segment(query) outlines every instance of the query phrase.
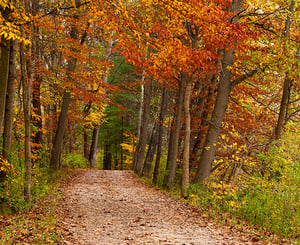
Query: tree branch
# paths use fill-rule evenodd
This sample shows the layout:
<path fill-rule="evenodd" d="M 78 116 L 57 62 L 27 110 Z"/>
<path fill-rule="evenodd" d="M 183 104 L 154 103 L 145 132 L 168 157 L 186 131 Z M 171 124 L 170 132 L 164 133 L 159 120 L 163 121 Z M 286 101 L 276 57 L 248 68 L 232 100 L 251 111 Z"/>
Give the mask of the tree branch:
<path fill-rule="evenodd" d="M 251 77 L 257 73 L 259 71 L 256 69 L 250 72 L 247 72 L 242 75 L 233 81 L 231 83 L 231 89 L 238 84 L 242 82 L 248 78 Z"/>

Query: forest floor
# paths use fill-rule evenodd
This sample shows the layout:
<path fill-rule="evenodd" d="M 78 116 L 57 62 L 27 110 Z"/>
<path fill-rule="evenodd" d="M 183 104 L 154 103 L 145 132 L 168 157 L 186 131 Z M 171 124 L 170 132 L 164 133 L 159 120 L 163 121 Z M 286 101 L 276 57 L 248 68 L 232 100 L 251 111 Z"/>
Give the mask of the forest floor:
<path fill-rule="evenodd" d="M 247 230 L 237 229 L 229 225 L 220 225 L 212 221 L 204 214 L 199 210 L 187 204 L 181 200 L 173 198 L 168 194 L 164 193 L 153 187 L 148 186 L 136 178 L 132 172 L 128 171 L 115 171 L 86 170 L 82 171 L 78 171 L 67 183 L 64 188 L 64 197 L 59 205 L 57 212 L 59 219 L 58 224 L 62 232 L 63 239 L 60 244 L 91 244 L 91 245 L 102 244 L 200 244 L 274 244 L 266 241 L 262 241 L 255 232 Z"/>

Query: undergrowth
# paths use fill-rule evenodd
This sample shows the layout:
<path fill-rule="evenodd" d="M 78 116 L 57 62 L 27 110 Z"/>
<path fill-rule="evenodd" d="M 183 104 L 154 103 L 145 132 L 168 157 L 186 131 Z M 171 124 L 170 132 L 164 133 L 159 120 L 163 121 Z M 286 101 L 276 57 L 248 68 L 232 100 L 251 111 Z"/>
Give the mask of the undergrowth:
<path fill-rule="evenodd" d="M 46 164 L 41 164 L 47 160 L 40 159 L 33 164 L 32 171 L 32 202 L 28 203 L 24 197 L 24 168 L 12 157 L 11 164 L 6 161 L 7 166 L 6 173 L 3 184 L 0 191 L 0 201 L 1 205 L 0 214 L 0 244 L 58 244 L 61 238 L 61 235 L 56 223 L 57 221 L 56 213 L 58 201 L 61 196 L 60 187 L 62 183 L 72 172 L 68 170 L 62 170 L 49 174 Z"/>
<path fill-rule="evenodd" d="M 217 181 L 218 176 L 213 176 L 206 183 L 198 184 L 191 184 L 189 190 L 189 196 L 187 202 L 199 208 L 211 218 L 215 218 L 222 223 L 229 223 L 237 227 L 242 226 L 241 230 L 246 227 L 255 230 L 254 232 L 260 232 L 262 240 L 267 240 L 280 239 L 276 243 L 281 243 L 281 239 L 289 241 L 292 244 L 300 244 L 300 147 L 300 132 L 299 127 L 295 126 L 282 136 L 280 140 L 274 141 L 267 152 L 256 154 L 257 161 L 251 176 L 241 176 L 246 173 L 240 173 L 240 177 L 234 184 Z M 157 187 L 164 191 L 163 186 L 163 181 L 165 173 L 165 158 L 161 163 Z M 180 197 L 180 174 L 178 171 L 172 195 L 176 197 Z M 152 186 L 151 173 L 150 178 L 142 178 L 143 181 Z"/>
<path fill-rule="evenodd" d="M 300 236 L 300 148 L 300 135 L 298 130 L 297 132 L 286 134 L 278 141 L 274 142 L 267 153 L 260 153 L 258 157 L 259 161 L 258 166 L 264 166 L 263 171 L 258 171 L 248 178 L 247 183 L 237 183 L 236 188 L 232 188 L 229 192 L 230 185 L 222 182 L 208 182 L 201 185 L 191 185 L 189 191 L 189 201 L 193 204 L 206 209 L 211 208 L 219 212 L 228 213 L 233 216 L 244 220 L 254 225 L 288 239 L 298 244 Z"/>

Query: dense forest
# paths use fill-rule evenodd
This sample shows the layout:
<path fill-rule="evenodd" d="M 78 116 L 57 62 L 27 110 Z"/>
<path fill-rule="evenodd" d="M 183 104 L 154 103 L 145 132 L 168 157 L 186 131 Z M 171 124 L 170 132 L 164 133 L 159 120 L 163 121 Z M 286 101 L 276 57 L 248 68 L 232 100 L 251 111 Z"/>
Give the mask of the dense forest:
<path fill-rule="evenodd" d="M 175 191 L 194 204 L 231 213 L 246 220 L 287 237 L 296 238 L 300 236 L 300 192 L 299 188 L 300 170 L 300 6 L 298 0 L 250 1 L 236 0 L 91 0 L 1 0 L 0 5 L 0 127 L 1 131 L 0 146 L 0 195 L 1 209 L 17 210 L 31 202 L 42 192 L 48 177 L 65 168 L 93 168 L 107 170 L 132 170 L 147 182 L 169 191 Z"/>

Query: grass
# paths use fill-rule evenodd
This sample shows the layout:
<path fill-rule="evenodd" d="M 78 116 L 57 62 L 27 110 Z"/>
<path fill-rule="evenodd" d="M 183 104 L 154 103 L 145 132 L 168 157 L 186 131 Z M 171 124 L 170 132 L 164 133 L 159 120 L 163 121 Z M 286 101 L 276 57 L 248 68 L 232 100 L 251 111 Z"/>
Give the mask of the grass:
<path fill-rule="evenodd" d="M 44 188 L 41 186 L 33 188 L 35 192 L 35 199 L 32 204 L 21 207 L 19 202 L 17 207 L 11 208 L 7 204 L 7 208 L 3 210 L 0 219 L 0 244 L 58 244 L 61 239 L 61 231 L 57 225 L 57 213 L 59 201 L 62 195 L 60 189 L 64 180 L 72 173 L 69 172 L 61 171 L 47 180 L 49 180 L 47 184 L 43 183 Z"/>

